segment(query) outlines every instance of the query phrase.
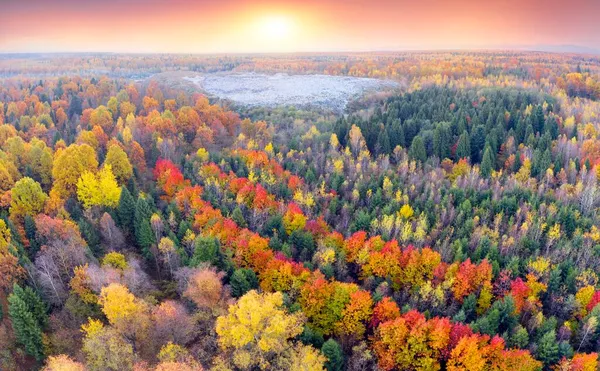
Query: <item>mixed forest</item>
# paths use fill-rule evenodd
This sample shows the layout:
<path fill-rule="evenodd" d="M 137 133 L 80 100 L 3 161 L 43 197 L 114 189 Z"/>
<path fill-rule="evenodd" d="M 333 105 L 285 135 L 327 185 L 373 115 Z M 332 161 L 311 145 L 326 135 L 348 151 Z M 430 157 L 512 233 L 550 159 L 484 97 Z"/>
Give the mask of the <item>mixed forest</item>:
<path fill-rule="evenodd" d="M 172 55 L 140 56 L 112 55 L 13 56 L 0 58 L 0 370 L 7 370 L 366 370 L 517 370 L 593 371 L 599 368 L 600 329 L 600 58 L 578 55 L 517 52 L 428 53 L 215 57 Z M 151 74 L 182 70 L 346 75 L 396 80 L 400 91 L 371 94 L 350 105 L 344 114 L 296 107 L 232 109 L 223 101 L 148 78 Z"/>

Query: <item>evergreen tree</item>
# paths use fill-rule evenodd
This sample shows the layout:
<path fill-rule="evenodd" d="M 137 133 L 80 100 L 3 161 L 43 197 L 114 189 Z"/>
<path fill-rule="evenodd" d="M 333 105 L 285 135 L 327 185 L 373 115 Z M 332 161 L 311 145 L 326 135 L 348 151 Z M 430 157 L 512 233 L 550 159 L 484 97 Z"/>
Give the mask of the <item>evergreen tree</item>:
<path fill-rule="evenodd" d="M 540 134 L 543 130 L 545 121 L 543 109 L 541 105 L 538 105 L 535 111 L 535 113 L 533 119 L 533 125 L 535 132 L 539 132 Z"/>
<path fill-rule="evenodd" d="M 153 240 L 155 239 L 149 219 L 143 219 L 140 223 L 140 228 L 139 226 L 136 240 L 138 245 L 141 249 L 143 256 L 148 259 L 152 257 L 153 255 L 151 251 L 152 244 L 156 241 Z"/>
<path fill-rule="evenodd" d="M 554 328 L 544 334 L 538 342 L 538 346 L 536 352 L 537 358 L 541 361 L 547 366 L 551 365 L 557 362 L 559 358 L 559 349 L 558 344 L 556 340 L 556 334 Z"/>
<path fill-rule="evenodd" d="M 387 130 L 382 126 L 379 134 L 377 140 L 378 149 L 378 154 L 390 154 L 391 152 L 391 145 Z"/>
<path fill-rule="evenodd" d="M 103 250 L 100 243 L 101 243 L 100 236 L 97 231 L 97 229 L 92 226 L 85 218 L 81 218 L 77 223 L 82 236 L 84 238 L 93 254 L 97 257 L 101 255 Z"/>
<path fill-rule="evenodd" d="M 235 270 L 231 277 L 230 282 L 232 296 L 238 298 L 242 296 L 250 290 L 258 288 L 258 279 L 255 273 L 251 269 L 245 268 Z"/>
<path fill-rule="evenodd" d="M 471 141 L 470 145 L 471 149 L 471 159 L 473 164 L 481 162 L 481 152 L 484 148 L 486 137 L 485 133 L 485 129 L 481 124 L 474 129 L 470 139 Z"/>
<path fill-rule="evenodd" d="M 124 228 L 129 231 L 134 231 L 134 219 L 136 208 L 136 203 L 133 197 L 126 186 L 121 186 L 121 193 L 117 210 L 118 220 L 119 224 Z"/>
<path fill-rule="evenodd" d="M 33 217 L 27 214 L 24 219 L 24 229 L 26 237 L 29 242 L 29 246 L 28 253 L 31 259 L 35 256 L 40 247 L 38 242 L 36 238 L 36 234 L 37 230 Z"/>
<path fill-rule="evenodd" d="M 456 150 L 456 159 L 458 160 L 464 158 L 470 158 L 471 154 L 470 139 L 469 135 L 467 131 L 463 131 L 459 138 Z"/>
<path fill-rule="evenodd" d="M 238 226 L 242 228 L 246 228 L 247 224 L 242 212 L 240 208 L 236 207 L 233 211 L 231 217 L 231 218 Z"/>
<path fill-rule="evenodd" d="M 410 157 L 416 160 L 421 162 L 425 162 L 427 158 L 426 151 L 423 140 L 420 136 L 417 136 L 413 139 L 409 152 Z"/>
<path fill-rule="evenodd" d="M 10 317 L 14 333 L 18 343 L 24 347 L 26 353 L 36 358 L 38 361 L 44 358 L 42 335 L 42 327 L 46 320 L 45 308 L 37 295 L 33 291 L 27 292 L 15 284 L 13 292 L 8 298 L 9 317 Z"/>
<path fill-rule="evenodd" d="M 387 127 L 389 131 L 388 135 L 390 142 L 390 146 L 392 149 L 398 146 L 405 147 L 405 143 L 404 132 L 403 128 L 400 122 L 401 121 L 397 119 L 392 122 L 392 125 Z"/>
<path fill-rule="evenodd" d="M 325 363 L 325 367 L 327 368 L 327 371 L 342 371 L 344 364 L 344 356 L 343 351 L 340 345 L 333 339 L 328 339 L 323 345 L 321 349 L 323 354 L 328 359 Z"/>
<path fill-rule="evenodd" d="M 219 243 L 217 239 L 213 237 L 198 236 L 195 241 L 195 246 L 193 255 L 190 264 L 193 266 L 197 266 L 203 262 L 207 262 L 213 265 L 217 264 L 219 256 Z"/>
<path fill-rule="evenodd" d="M 144 198 L 138 197 L 135 208 L 134 219 L 134 225 L 135 235 L 138 246 L 142 248 L 143 250 L 148 249 L 144 254 L 148 257 L 149 249 L 153 241 L 153 235 L 150 223 L 150 219 L 152 212 L 148 203 Z"/>
<path fill-rule="evenodd" d="M 519 325 L 518 325 L 515 330 L 510 339 L 509 345 L 512 347 L 520 348 L 522 349 L 526 348 L 529 342 L 529 335 L 527 331 L 523 326 Z"/>
<path fill-rule="evenodd" d="M 495 159 L 491 149 L 490 146 L 486 146 L 480 168 L 481 175 L 485 178 L 489 178 L 491 174 L 492 170 L 494 170 L 494 165 Z"/>

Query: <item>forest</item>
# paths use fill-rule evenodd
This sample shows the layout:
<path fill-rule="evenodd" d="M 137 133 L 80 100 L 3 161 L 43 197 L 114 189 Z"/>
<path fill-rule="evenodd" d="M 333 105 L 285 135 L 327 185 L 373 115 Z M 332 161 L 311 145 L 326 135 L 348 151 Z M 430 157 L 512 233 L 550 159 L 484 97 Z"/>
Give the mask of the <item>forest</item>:
<path fill-rule="evenodd" d="M 231 56 L 85 54 L 44 56 L 0 56 L 0 370 L 85 370 L 328 370 L 448 370 L 593 371 L 599 368 L 600 331 L 600 58 L 580 54 L 500 52 L 430 52 Z M 367 94 L 349 105 L 343 114 L 320 108 L 232 106 L 219 99 L 153 79 L 152 75 L 171 71 L 318 74 L 377 78 L 397 81 L 400 90 Z"/>

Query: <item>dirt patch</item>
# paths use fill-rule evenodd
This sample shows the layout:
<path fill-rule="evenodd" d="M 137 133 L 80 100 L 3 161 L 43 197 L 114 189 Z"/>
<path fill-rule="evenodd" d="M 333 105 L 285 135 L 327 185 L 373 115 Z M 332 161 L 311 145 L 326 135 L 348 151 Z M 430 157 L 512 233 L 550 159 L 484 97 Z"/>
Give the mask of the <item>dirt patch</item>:
<path fill-rule="evenodd" d="M 342 76 L 316 75 L 299 75 L 277 74 L 272 75 L 252 73 L 233 74 L 229 73 L 216 73 L 218 74 L 189 75 L 182 78 L 187 81 L 192 82 L 209 95 L 231 101 L 242 106 L 292 106 L 301 107 L 314 106 L 342 111 L 350 101 L 368 92 L 397 88 L 396 82 L 367 78 L 361 78 Z"/>

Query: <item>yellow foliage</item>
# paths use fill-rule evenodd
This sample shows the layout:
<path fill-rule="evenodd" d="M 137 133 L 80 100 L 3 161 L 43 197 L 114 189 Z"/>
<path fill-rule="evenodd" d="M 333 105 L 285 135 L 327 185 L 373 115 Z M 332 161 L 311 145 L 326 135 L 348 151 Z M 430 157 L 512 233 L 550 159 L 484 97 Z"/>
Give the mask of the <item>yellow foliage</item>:
<path fill-rule="evenodd" d="M 268 155 L 273 155 L 274 151 L 273 145 L 272 142 L 269 142 L 265 147 L 264 149 L 266 153 L 270 154 Z"/>
<path fill-rule="evenodd" d="M 104 327 L 103 323 L 100 320 L 89 318 L 87 324 L 83 324 L 82 327 L 82 331 L 86 336 L 87 337 L 91 337 L 100 332 Z"/>
<path fill-rule="evenodd" d="M 199 148 L 196 153 L 197 158 L 199 159 L 201 163 L 205 163 L 208 162 L 209 158 L 209 154 L 207 150 L 204 148 Z"/>
<path fill-rule="evenodd" d="M 518 172 L 515 176 L 516 179 L 523 183 L 527 182 L 529 180 L 531 173 L 531 162 L 529 158 L 525 159 L 521 167 Z"/>
<path fill-rule="evenodd" d="M 336 159 L 333 164 L 334 168 L 334 171 L 339 174 L 343 174 L 344 164 L 342 159 Z"/>
<path fill-rule="evenodd" d="M 548 232 L 548 237 L 551 241 L 555 241 L 559 239 L 561 235 L 560 228 L 560 224 L 556 223 L 557 224 L 554 224 Z"/>
<path fill-rule="evenodd" d="M 539 256 L 535 261 L 531 261 L 528 265 L 528 268 L 534 272 L 538 274 L 538 276 L 541 276 L 546 273 L 549 269 L 551 265 L 550 261 L 547 258 Z"/>
<path fill-rule="evenodd" d="M 119 145 L 114 144 L 109 147 L 104 163 L 104 168 L 110 166 L 112 172 L 117 180 L 120 184 L 124 184 L 130 179 L 133 174 L 133 168 L 131 164 L 127 155 Z"/>
<path fill-rule="evenodd" d="M 340 144 L 337 136 L 334 132 L 333 134 L 331 134 L 329 143 L 330 143 L 331 148 L 336 149 L 338 148 Z"/>
<path fill-rule="evenodd" d="M 268 363 L 267 359 L 269 355 L 282 353 L 289 347 L 288 340 L 300 334 L 303 328 L 303 319 L 300 313 L 287 314 L 283 306 L 283 295 L 279 292 L 268 294 L 259 294 L 254 289 L 240 298 L 236 304 L 230 306 L 227 315 L 218 317 L 216 323 L 216 330 L 220 346 L 225 350 L 233 350 L 233 362 L 239 367 L 247 367 L 253 364 L 260 364 L 264 366 Z"/>
<path fill-rule="evenodd" d="M 595 292 L 595 288 L 593 286 L 589 285 L 582 288 L 576 293 L 575 297 L 576 301 L 580 304 L 581 308 L 581 310 L 580 314 L 584 317 L 587 313 L 586 307 L 590 302 Z"/>
<path fill-rule="evenodd" d="M 407 220 L 413 216 L 414 212 L 413 208 L 408 204 L 406 204 L 402 206 L 399 212 L 403 219 Z"/>
<path fill-rule="evenodd" d="M 111 267 L 123 270 L 127 268 L 128 264 L 124 255 L 120 253 L 116 252 L 109 252 L 103 257 L 102 261 L 102 265 L 105 266 L 111 266 Z"/>
<path fill-rule="evenodd" d="M 100 295 L 99 302 L 105 315 L 110 323 L 113 324 L 119 320 L 135 315 L 140 309 L 140 305 L 137 303 L 134 295 L 130 293 L 126 287 L 117 283 L 112 283 L 106 287 L 102 288 Z"/>
<path fill-rule="evenodd" d="M 94 206 L 104 206 L 113 208 L 118 206 L 121 190 L 112 172 L 111 165 L 107 165 L 99 171 L 97 175 L 95 175 L 87 171 L 82 174 L 77 183 L 77 192 L 78 198 L 87 210 L 88 209 Z"/>

